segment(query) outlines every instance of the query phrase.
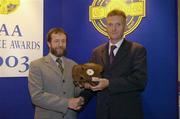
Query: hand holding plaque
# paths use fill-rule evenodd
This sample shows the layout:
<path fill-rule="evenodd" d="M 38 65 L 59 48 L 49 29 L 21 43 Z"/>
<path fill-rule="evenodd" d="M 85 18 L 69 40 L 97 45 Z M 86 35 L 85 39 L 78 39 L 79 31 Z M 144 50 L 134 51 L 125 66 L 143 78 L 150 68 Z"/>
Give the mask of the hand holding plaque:
<path fill-rule="evenodd" d="M 74 80 L 74 84 L 77 86 L 81 85 L 82 86 L 86 83 L 88 83 L 92 85 L 93 86 L 97 85 L 99 83 L 97 82 L 92 81 L 92 77 L 101 77 L 101 74 L 103 70 L 103 67 L 101 65 L 93 63 L 85 63 L 87 64 L 83 64 L 75 65 L 72 70 L 72 76 Z"/>

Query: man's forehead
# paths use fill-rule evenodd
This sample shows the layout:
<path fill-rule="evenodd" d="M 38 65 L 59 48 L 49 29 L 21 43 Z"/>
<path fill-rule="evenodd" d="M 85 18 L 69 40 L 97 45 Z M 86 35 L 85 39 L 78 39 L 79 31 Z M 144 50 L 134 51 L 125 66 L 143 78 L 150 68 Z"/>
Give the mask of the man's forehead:
<path fill-rule="evenodd" d="M 66 35 L 63 33 L 53 33 L 51 36 L 51 38 L 56 38 L 54 39 L 58 38 L 63 39 L 61 38 L 66 39 Z"/>
<path fill-rule="evenodd" d="M 121 22 L 125 20 L 123 16 L 114 15 L 116 16 L 111 16 L 107 17 L 105 21 L 108 22 L 114 21 L 118 21 Z"/>
<path fill-rule="evenodd" d="M 123 19 L 125 17 L 117 15 L 112 15 L 114 16 L 108 16 L 106 19 L 119 18 Z"/>
<path fill-rule="evenodd" d="M 116 21 L 117 20 L 118 21 L 123 19 L 123 17 L 121 16 L 116 16 L 118 15 L 114 16 L 110 16 L 106 18 L 106 21 L 110 21 L 115 20 Z"/>
<path fill-rule="evenodd" d="M 56 32 L 52 33 L 52 35 L 66 35 L 64 33 L 60 32 Z"/>

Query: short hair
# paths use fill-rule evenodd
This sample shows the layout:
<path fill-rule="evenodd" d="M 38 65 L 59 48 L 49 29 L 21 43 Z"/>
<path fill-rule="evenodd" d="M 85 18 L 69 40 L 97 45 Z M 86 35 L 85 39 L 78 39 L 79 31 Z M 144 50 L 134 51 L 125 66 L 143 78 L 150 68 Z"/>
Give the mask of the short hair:
<path fill-rule="evenodd" d="M 126 15 L 124 11 L 116 9 L 115 9 L 111 11 L 107 14 L 107 17 L 113 16 L 117 16 L 115 15 L 120 16 L 121 16 L 125 19 L 126 19 Z"/>
<path fill-rule="evenodd" d="M 47 41 L 50 42 L 51 42 L 51 35 L 53 34 L 57 34 L 61 33 L 65 34 L 66 38 L 67 41 L 67 33 L 61 28 L 51 28 L 47 34 Z"/>

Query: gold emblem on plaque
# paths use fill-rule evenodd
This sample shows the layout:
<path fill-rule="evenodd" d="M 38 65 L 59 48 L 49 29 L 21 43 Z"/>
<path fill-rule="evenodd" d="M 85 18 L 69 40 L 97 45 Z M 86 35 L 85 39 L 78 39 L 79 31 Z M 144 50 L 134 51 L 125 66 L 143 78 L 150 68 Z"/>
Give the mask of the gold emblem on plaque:
<path fill-rule="evenodd" d="M 122 10 L 126 13 L 127 17 L 127 27 L 125 32 L 125 36 L 126 35 L 132 32 L 137 28 L 140 23 L 142 19 L 142 18 L 146 16 L 146 1 L 144 0 L 94 0 L 92 4 L 89 8 L 89 20 L 97 30 L 101 33 L 106 36 L 108 36 L 106 29 L 105 20 L 105 19 L 107 15 L 111 10 L 116 9 Z"/>
<path fill-rule="evenodd" d="M 13 12 L 18 8 L 20 4 L 20 0 L 0 0 L 0 14 L 8 14 Z"/>

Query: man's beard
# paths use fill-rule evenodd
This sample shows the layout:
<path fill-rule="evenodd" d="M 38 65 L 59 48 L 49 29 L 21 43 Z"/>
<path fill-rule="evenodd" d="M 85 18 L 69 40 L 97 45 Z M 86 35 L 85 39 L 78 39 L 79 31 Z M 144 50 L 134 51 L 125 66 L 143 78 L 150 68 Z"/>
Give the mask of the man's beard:
<path fill-rule="evenodd" d="M 57 57 L 60 57 L 65 55 L 66 54 L 66 50 L 62 48 L 61 47 L 61 52 L 58 53 L 55 48 L 51 48 L 51 53 Z"/>

